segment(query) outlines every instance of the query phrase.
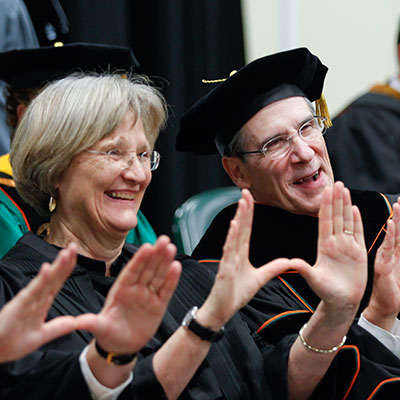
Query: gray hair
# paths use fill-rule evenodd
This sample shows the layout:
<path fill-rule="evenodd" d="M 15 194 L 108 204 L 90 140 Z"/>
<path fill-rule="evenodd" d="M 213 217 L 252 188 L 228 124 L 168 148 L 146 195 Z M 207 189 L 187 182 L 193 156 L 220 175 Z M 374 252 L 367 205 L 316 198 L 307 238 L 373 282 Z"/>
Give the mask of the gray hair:
<path fill-rule="evenodd" d="M 49 215 L 48 205 L 49 197 L 57 195 L 55 186 L 75 156 L 107 136 L 119 125 L 127 111 L 132 110 L 137 118 L 141 119 L 149 144 L 153 148 L 160 131 L 166 122 L 167 108 L 164 98 L 158 90 L 151 86 L 147 77 L 136 75 L 124 77 L 117 74 L 81 74 L 70 76 L 50 84 L 32 101 L 17 128 L 10 152 L 10 160 L 17 189 L 22 198 L 33 207 L 41 215 Z"/>
<path fill-rule="evenodd" d="M 238 154 L 238 153 L 246 151 L 247 133 L 244 125 L 239 129 L 225 148 L 224 151 L 224 156 L 228 157 L 232 157 L 236 156 L 244 162 L 247 160 L 247 156 L 243 154 Z M 305 100 L 312 114 L 314 114 L 315 110 L 312 102 L 308 98 L 304 97 L 304 101 Z"/>

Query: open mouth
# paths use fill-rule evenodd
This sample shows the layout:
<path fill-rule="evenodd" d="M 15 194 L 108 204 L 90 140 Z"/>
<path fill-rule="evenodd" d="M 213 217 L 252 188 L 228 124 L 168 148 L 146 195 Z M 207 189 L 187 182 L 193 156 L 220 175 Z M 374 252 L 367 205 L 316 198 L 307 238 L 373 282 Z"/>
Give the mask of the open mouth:
<path fill-rule="evenodd" d="M 133 194 L 124 192 L 106 192 L 106 195 L 111 198 L 115 199 L 130 200 L 134 200 L 135 196 Z"/>
<path fill-rule="evenodd" d="M 320 174 L 320 169 L 313 174 L 307 177 L 301 179 L 293 183 L 297 185 L 312 181 L 316 181 L 319 178 Z"/>

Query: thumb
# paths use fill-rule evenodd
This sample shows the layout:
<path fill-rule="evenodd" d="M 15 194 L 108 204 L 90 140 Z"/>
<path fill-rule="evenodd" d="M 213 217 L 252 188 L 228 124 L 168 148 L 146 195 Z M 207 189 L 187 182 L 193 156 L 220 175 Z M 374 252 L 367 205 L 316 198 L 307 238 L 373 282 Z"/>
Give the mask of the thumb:
<path fill-rule="evenodd" d="M 90 332 L 91 332 L 95 337 L 99 330 L 100 330 L 100 326 L 99 315 L 90 313 L 86 313 L 88 314 L 83 314 L 76 317 L 76 328 L 74 329 L 81 330 L 86 330 Z"/>
<path fill-rule="evenodd" d="M 263 285 L 264 285 L 270 280 L 280 274 L 284 272 L 293 268 L 292 264 L 292 260 L 285 258 L 278 258 L 268 263 L 257 269 L 258 273 L 262 275 Z"/>
<path fill-rule="evenodd" d="M 292 269 L 298 272 L 303 278 L 307 279 L 311 275 L 313 267 L 307 262 L 305 260 L 298 258 L 294 258 L 289 261 L 289 265 L 290 269 Z"/>

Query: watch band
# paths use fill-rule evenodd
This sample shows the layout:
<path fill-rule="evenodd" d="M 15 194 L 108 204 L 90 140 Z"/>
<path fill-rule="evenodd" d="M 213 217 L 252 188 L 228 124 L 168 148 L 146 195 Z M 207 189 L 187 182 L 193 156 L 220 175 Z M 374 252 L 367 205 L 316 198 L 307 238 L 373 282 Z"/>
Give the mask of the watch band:
<path fill-rule="evenodd" d="M 187 329 L 191 331 L 203 340 L 212 342 L 216 342 L 220 340 L 224 334 L 225 328 L 223 327 L 217 332 L 209 328 L 203 326 L 199 324 L 196 320 L 196 315 L 198 310 L 198 306 L 193 306 L 188 312 L 184 318 L 182 322 L 182 326 Z"/>
<path fill-rule="evenodd" d="M 97 351 L 100 356 L 106 359 L 107 363 L 111 364 L 120 365 L 125 365 L 129 363 L 136 357 L 137 353 L 129 354 L 120 354 L 113 352 L 108 352 L 101 347 L 95 339 L 95 347 Z"/>

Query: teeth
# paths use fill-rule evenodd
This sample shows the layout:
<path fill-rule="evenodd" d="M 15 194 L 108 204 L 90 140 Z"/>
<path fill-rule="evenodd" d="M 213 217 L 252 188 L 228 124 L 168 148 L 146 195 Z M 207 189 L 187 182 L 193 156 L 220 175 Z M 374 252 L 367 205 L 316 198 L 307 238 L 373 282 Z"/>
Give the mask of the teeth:
<path fill-rule="evenodd" d="M 308 178 L 304 178 L 297 181 L 296 184 L 300 184 L 308 180 L 313 179 L 311 180 L 316 181 L 318 179 L 319 175 L 319 171 L 317 171 L 314 175 Z"/>
<path fill-rule="evenodd" d="M 116 198 L 128 200 L 133 200 L 134 198 L 135 197 L 131 194 L 118 192 L 110 192 L 106 194 L 112 198 Z"/>

